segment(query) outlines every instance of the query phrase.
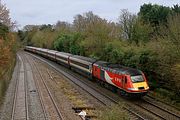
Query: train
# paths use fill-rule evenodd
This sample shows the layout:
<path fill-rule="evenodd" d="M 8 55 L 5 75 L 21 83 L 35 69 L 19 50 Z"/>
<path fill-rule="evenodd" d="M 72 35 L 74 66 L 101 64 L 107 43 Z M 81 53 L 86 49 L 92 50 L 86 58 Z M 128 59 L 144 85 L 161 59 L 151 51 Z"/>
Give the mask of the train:
<path fill-rule="evenodd" d="M 114 64 L 104 61 L 97 60 L 92 58 L 86 57 L 58 51 L 35 47 L 29 46 L 25 46 L 25 51 L 40 55 L 41 56 L 56 62 L 82 75 L 87 77 L 91 80 L 95 80 L 102 85 L 124 96 L 133 97 L 141 97 L 145 95 L 146 95 L 149 90 L 149 88 L 147 80 L 143 72 L 140 70 L 133 68 L 123 66 L 118 64 Z"/>

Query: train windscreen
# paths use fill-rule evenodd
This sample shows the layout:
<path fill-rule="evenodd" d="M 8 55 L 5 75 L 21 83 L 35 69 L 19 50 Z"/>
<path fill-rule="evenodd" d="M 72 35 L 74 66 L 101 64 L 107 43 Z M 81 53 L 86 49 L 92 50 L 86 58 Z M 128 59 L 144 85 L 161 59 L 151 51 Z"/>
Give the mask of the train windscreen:
<path fill-rule="evenodd" d="M 131 76 L 131 79 L 133 83 L 142 82 L 144 82 L 144 79 L 142 75 L 138 75 L 134 76 Z"/>

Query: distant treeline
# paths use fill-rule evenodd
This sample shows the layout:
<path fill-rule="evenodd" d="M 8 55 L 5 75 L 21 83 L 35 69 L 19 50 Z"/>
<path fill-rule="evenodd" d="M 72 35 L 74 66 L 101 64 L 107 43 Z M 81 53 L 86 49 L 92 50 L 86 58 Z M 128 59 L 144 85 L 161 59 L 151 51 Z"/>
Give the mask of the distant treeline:
<path fill-rule="evenodd" d="M 176 5 L 172 7 L 168 7 L 160 5 L 152 4 L 145 4 L 140 7 L 140 10 L 138 14 L 133 14 L 124 9 L 122 10 L 117 23 L 101 18 L 91 12 L 84 13 L 83 15 L 76 15 L 72 24 L 65 22 L 59 21 L 54 25 L 26 25 L 23 29 L 18 31 L 19 38 L 25 45 L 29 45 L 46 48 L 53 49 L 79 55 L 87 56 L 114 63 L 118 63 L 127 66 L 140 69 L 144 71 L 150 82 L 151 88 L 163 88 L 174 91 L 178 96 L 180 89 L 180 6 Z"/>

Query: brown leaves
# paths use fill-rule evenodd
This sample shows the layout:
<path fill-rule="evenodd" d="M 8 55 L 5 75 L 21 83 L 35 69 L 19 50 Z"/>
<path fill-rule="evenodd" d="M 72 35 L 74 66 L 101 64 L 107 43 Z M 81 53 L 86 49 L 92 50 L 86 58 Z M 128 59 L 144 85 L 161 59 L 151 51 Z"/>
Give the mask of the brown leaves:
<path fill-rule="evenodd" d="M 15 42 L 14 37 L 12 34 L 9 34 L 8 36 L 10 40 L 2 40 L 4 39 L 0 38 L 0 69 L 3 69 L 8 66 L 8 65 L 11 61 L 11 59 L 13 56 L 12 57 L 13 54 L 12 49 Z"/>
<path fill-rule="evenodd" d="M 5 67 L 6 63 L 7 64 L 9 59 L 9 55 L 8 55 L 10 52 L 10 50 L 8 46 L 5 46 L 5 42 L 1 39 L 0 40 L 0 65 L 1 67 Z"/>

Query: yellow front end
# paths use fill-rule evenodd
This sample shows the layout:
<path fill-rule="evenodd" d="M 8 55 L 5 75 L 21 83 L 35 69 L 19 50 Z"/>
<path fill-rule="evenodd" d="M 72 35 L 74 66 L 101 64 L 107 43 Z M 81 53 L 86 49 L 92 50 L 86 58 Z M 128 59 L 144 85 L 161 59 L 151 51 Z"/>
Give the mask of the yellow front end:
<path fill-rule="evenodd" d="M 147 82 L 140 82 L 136 83 L 133 83 L 134 90 L 141 91 L 141 90 L 144 91 L 145 89 L 145 91 L 149 90 L 149 86 L 148 86 Z"/>

